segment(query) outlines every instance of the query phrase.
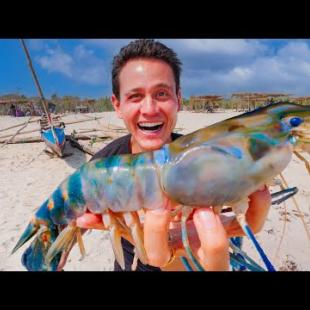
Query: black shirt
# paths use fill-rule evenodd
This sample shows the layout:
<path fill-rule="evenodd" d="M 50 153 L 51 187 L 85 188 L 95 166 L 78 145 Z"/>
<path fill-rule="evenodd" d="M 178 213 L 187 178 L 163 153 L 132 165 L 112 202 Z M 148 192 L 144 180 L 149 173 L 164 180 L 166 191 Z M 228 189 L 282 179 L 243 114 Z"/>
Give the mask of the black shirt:
<path fill-rule="evenodd" d="M 131 138 L 131 134 L 127 134 L 129 135 L 124 136 L 113 141 L 95 154 L 91 159 L 91 160 L 108 157 L 114 155 L 131 154 L 131 146 L 130 142 Z M 124 253 L 125 265 L 125 271 L 131 271 L 131 267 L 133 263 L 134 255 L 134 246 L 130 242 L 123 238 L 122 239 L 122 245 Z M 161 269 L 153 266 L 142 264 L 139 259 L 136 270 L 139 271 L 161 271 Z M 117 261 L 114 261 L 114 271 L 123 271 Z M 171 137 L 172 141 L 183 135 L 180 134 L 172 133 Z"/>

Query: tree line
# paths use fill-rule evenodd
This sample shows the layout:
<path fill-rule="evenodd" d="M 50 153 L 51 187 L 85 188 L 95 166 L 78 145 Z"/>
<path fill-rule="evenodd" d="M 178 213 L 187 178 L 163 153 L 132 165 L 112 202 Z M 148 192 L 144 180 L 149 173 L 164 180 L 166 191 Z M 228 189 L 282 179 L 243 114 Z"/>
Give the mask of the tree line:
<path fill-rule="evenodd" d="M 47 98 L 46 97 L 50 111 L 57 114 L 85 112 L 89 113 L 100 112 L 114 111 L 110 97 L 106 96 L 95 99 L 87 98 L 81 98 L 78 96 L 69 96 L 71 95 L 60 96 L 54 94 Z M 260 106 L 263 106 L 271 102 L 277 102 L 278 100 L 250 100 L 240 100 L 233 98 L 224 98 L 221 100 L 211 103 L 207 101 L 203 106 L 196 107 L 191 104 L 191 100 L 187 98 L 182 98 L 182 110 L 190 110 L 198 112 L 204 112 L 208 111 L 208 105 L 216 108 L 212 110 L 228 110 L 230 109 L 238 111 L 244 111 L 253 109 Z M 41 101 L 39 97 L 29 97 L 17 93 L 13 93 L 0 96 L 0 115 L 6 115 L 10 114 L 10 109 L 13 105 L 25 115 L 40 115 L 43 113 L 43 109 Z M 303 104 L 310 104 L 310 97 L 293 98 L 287 98 L 284 99 Z"/>

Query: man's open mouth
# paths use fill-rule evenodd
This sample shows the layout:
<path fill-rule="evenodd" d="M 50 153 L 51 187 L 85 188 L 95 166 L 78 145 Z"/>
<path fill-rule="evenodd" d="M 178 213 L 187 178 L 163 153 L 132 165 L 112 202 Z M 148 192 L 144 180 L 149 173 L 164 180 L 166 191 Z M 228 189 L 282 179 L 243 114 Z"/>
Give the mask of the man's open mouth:
<path fill-rule="evenodd" d="M 144 131 L 145 131 L 149 132 L 154 131 L 152 132 L 160 130 L 163 127 L 164 123 L 162 122 L 151 123 L 145 122 L 140 122 L 142 123 L 138 123 L 139 130 L 140 129 Z"/>

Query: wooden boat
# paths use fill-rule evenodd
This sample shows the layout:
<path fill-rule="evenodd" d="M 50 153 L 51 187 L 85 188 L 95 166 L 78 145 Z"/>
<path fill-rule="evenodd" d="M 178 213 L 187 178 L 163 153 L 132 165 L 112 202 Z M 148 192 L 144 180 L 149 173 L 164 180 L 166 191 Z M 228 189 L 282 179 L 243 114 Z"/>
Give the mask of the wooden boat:
<path fill-rule="evenodd" d="M 41 136 L 45 143 L 48 149 L 49 149 L 54 153 L 60 157 L 63 157 L 64 153 L 65 144 L 66 140 L 65 133 L 64 128 L 65 130 L 65 125 L 63 122 L 59 122 L 56 118 L 51 121 L 48 120 L 48 115 L 47 117 L 45 113 L 40 120 L 41 132 Z M 49 117 L 51 117 L 50 114 Z"/>

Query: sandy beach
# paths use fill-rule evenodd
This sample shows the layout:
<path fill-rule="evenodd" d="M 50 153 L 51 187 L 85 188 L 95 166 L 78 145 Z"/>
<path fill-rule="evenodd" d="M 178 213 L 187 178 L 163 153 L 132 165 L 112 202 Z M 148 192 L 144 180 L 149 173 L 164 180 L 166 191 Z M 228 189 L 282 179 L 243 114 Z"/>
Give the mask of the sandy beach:
<path fill-rule="evenodd" d="M 79 150 L 71 147 L 67 141 L 66 152 L 73 155 L 63 158 L 51 158 L 43 152 L 46 144 L 42 143 L 12 144 L 0 145 L 0 271 L 20 271 L 25 270 L 20 261 L 21 256 L 26 247 L 25 246 L 12 256 L 10 253 L 28 222 L 31 216 L 40 205 L 65 178 L 91 158 L 91 156 L 83 153 Z M 268 256 L 274 264 L 277 270 L 310 270 L 310 242 L 300 217 L 291 199 L 284 204 L 277 206 L 272 206 L 263 230 L 256 235 Z M 81 261 L 79 251 L 76 245 L 72 250 L 65 269 L 67 271 L 105 271 L 113 269 L 114 256 L 107 232 L 93 230 L 84 234 L 84 242 L 87 254 L 85 258 Z M 294 156 L 293 159 L 283 173 L 289 185 L 298 187 L 299 191 L 295 197 L 304 215 L 305 221 L 310 231 L 310 182 L 304 164 Z M 240 114 L 235 112 L 197 113 L 182 111 L 178 115 L 177 129 L 180 133 L 185 134 L 224 119 Z M 66 124 L 72 121 L 86 119 L 94 116 L 103 118 L 86 122 L 66 125 L 66 134 L 70 134 L 74 130 L 86 130 L 109 125 L 124 126 L 113 111 L 104 113 L 80 114 L 71 114 L 63 116 L 63 120 Z M 26 122 L 29 117 L 16 118 L 8 116 L 0 116 L 0 130 L 8 127 Z M 261 263 L 259 256 L 245 237 L 243 249 L 252 257 Z M 112 140 L 104 140 L 93 145 L 93 150 L 97 151 Z M 0 136 L 7 134 L 13 134 L 20 128 L 16 128 L 0 132 Z M 39 128 L 38 123 L 30 123 L 24 130 L 29 130 Z M 39 132 L 17 136 L 19 137 L 40 136 Z M 271 191 L 278 191 L 280 187 L 273 187 Z M 83 141 L 83 145 L 88 145 L 88 141 Z M 310 161 L 310 156 L 303 154 Z"/>

